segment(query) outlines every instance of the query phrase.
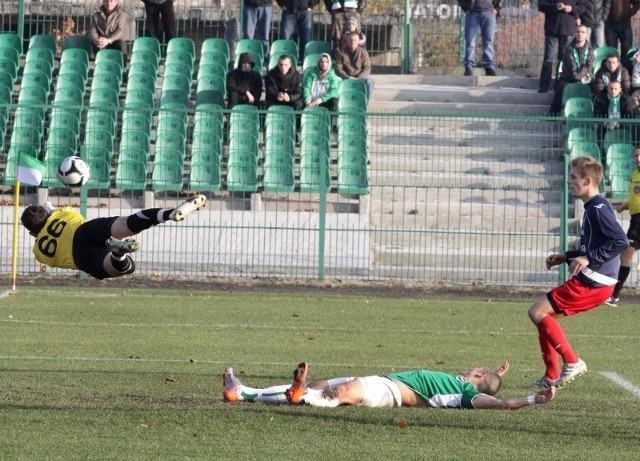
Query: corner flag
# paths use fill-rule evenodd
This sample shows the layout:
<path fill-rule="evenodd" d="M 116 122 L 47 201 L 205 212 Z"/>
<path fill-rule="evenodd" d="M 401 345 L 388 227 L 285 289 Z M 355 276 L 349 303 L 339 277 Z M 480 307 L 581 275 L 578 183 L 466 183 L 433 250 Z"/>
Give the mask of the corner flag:
<path fill-rule="evenodd" d="M 40 185 L 45 171 L 46 171 L 46 167 L 44 163 L 29 155 L 19 155 L 18 169 L 17 176 L 17 180 L 23 183 L 36 186 Z"/>

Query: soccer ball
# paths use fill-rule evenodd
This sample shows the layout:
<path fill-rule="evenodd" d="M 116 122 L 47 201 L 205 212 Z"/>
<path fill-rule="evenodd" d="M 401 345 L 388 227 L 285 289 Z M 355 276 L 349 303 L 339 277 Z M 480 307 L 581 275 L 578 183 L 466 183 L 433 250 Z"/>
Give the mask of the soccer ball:
<path fill-rule="evenodd" d="M 90 177 L 90 169 L 88 164 L 78 156 L 70 156 L 64 159 L 63 159 L 58 168 L 58 177 L 62 183 L 70 187 L 78 187 L 86 184 Z"/>

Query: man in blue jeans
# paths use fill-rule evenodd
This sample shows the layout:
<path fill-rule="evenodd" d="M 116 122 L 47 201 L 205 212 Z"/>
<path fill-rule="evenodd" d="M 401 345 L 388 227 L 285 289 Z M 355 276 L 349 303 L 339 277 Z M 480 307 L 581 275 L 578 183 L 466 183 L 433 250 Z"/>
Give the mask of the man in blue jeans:
<path fill-rule="evenodd" d="M 620 57 L 622 62 L 626 63 L 629 51 L 633 45 L 633 31 L 631 23 L 631 19 L 637 12 L 640 7 L 640 0 L 611 0 L 611 4 L 608 17 L 605 18 L 605 38 L 606 46 L 617 48 L 620 43 Z"/>
<path fill-rule="evenodd" d="M 475 59 L 476 43 L 476 39 L 479 31 L 481 32 L 483 45 L 483 64 L 486 76 L 496 76 L 495 52 L 494 45 L 494 39 L 496 28 L 496 18 L 499 13 L 501 8 L 502 0 L 460 0 L 459 3 L 465 14 L 465 55 L 463 63 L 465 68 L 464 76 L 472 76 L 476 63 Z"/>
<path fill-rule="evenodd" d="M 543 63 L 541 69 L 538 93 L 547 93 L 551 85 L 554 64 L 556 59 L 560 61 L 562 60 L 566 49 L 574 37 L 578 23 L 579 18 L 584 12 L 586 8 L 587 0 L 565 0 L 561 1 L 553 0 L 539 0 L 538 6 L 538 10 L 545 14 L 544 30 L 545 36 L 545 43 Z"/>
<path fill-rule="evenodd" d="M 311 39 L 313 24 L 313 8 L 318 5 L 320 0 L 277 0 L 278 5 L 282 8 L 280 30 L 279 35 L 281 39 L 294 40 L 294 36 L 297 26 L 297 33 L 299 48 L 299 54 L 298 59 L 301 63 L 304 58 L 304 49 L 306 45 Z"/>
<path fill-rule="evenodd" d="M 272 0 L 245 0 L 243 7 L 243 16 L 242 20 L 243 32 L 243 38 L 254 39 L 258 39 L 263 43 L 264 57 L 266 63 L 269 54 L 270 40 L 270 35 L 272 24 L 272 17 L 273 13 Z"/>

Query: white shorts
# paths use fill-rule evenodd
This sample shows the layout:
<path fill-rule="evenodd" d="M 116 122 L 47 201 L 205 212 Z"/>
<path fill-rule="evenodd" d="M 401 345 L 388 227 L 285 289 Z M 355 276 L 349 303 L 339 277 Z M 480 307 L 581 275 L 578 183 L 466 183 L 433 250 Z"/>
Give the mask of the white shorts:
<path fill-rule="evenodd" d="M 363 387 L 363 396 L 361 406 L 373 408 L 387 408 L 400 407 L 402 402 L 401 392 L 397 384 L 387 377 L 377 376 L 369 376 L 357 378 L 361 383 Z"/>

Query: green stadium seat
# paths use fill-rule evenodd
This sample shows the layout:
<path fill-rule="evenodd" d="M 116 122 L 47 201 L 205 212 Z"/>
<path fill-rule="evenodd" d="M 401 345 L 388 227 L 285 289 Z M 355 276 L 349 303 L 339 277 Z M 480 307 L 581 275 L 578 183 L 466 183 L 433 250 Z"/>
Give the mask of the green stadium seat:
<path fill-rule="evenodd" d="M 610 185 L 611 193 L 611 199 L 616 200 L 625 200 L 628 198 L 629 194 L 630 179 L 631 175 L 635 169 L 635 167 L 631 170 L 619 170 L 614 173 L 608 176 L 608 181 Z"/>
<path fill-rule="evenodd" d="M 186 145 L 184 133 L 179 132 L 163 131 L 158 131 L 155 142 L 156 150 L 167 149 L 177 150 L 181 152 L 181 158 L 184 158 L 184 153 Z"/>
<path fill-rule="evenodd" d="M 226 56 L 226 62 L 228 63 L 230 59 L 230 50 L 228 42 L 222 38 L 206 38 L 202 44 L 201 49 L 201 60 L 203 55 L 209 52 L 216 52 L 221 53 Z"/>
<path fill-rule="evenodd" d="M 573 142 L 569 151 L 570 158 L 574 158 L 580 156 L 589 156 L 601 162 L 601 150 L 599 144 L 595 142 L 581 141 Z"/>
<path fill-rule="evenodd" d="M 109 189 L 111 185 L 110 182 L 110 162 L 102 159 L 85 159 L 90 168 L 91 173 L 89 179 L 86 184 L 86 188 L 91 190 L 96 189 Z"/>
<path fill-rule="evenodd" d="M 147 150 L 140 147 L 122 147 L 122 144 L 119 151 L 118 160 L 119 163 L 125 161 L 129 162 L 132 161 L 144 163 L 146 164 L 149 159 L 148 147 Z"/>
<path fill-rule="evenodd" d="M 17 81 L 17 74 L 18 66 L 15 62 L 10 59 L 0 59 L 0 71 L 7 74 L 11 76 L 13 82 Z"/>
<path fill-rule="evenodd" d="M 35 128 L 41 136 L 44 131 L 44 111 L 40 110 L 34 110 L 28 107 L 20 107 L 19 105 L 14 114 L 14 129 L 19 128 Z"/>
<path fill-rule="evenodd" d="M 43 175 L 41 186 L 48 187 L 62 187 L 63 185 L 59 180 L 57 174 L 59 165 L 62 158 L 52 155 L 48 158 L 45 158 L 44 162 L 46 169 Z"/>
<path fill-rule="evenodd" d="M 117 74 L 103 73 L 98 73 L 93 76 L 91 84 L 91 90 L 93 91 L 97 89 L 107 88 L 116 92 L 119 93 L 120 89 L 120 79 Z"/>
<path fill-rule="evenodd" d="M 183 169 L 182 164 L 176 161 L 166 160 L 159 161 L 154 161 L 151 180 L 152 180 L 152 189 L 155 191 L 178 191 L 183 189 Z"/>
<path fill-rule="evenodd" d="M 92 88 L 89 97 L 89 106 L 91 107 L 103 109 L 107 110 L 111 109 L 115 110 L 119 105 L 119 95 L 117 91 L 109 88 Z"/>
<path fill-rule="evenodd" d="M 597 133 L 590 127 L 577 127 L 571 129 L 567 131 L 567 150 L 571 150 L 572 145 L 577 142 L 588 142 L 597 143 L 598 141 Z"/>
<path fill-rule="evenodd" d="M 268 65 L 268 71 L 276 67 L 281 56 L 285 55 L 289 57 L 292 63 L 293 68 L 297 68 L 298 64 L 298 59 L 296 55 L 290 53 L 282 52 L 275 52 L 271 51 L 270 53 Z"/>
<path fill-rule="evenodd" d="M 298 43 L 292 40 L 284 39 L 277 39 L 272 42 L 269 50 L 271 55 L 286 54 L 292 55 L 297 61 L 299 53 Z"/>
<path fill-rule="evenodd" d="M 59 74 L 56 83 L 56 91 L 63 88 L 72 88 L 80 90 L 84 97 L 85 91 L 86 79 L 82 75 L 78 73 L 66 73 L 62 74 Z"/>
<path fill-rule="evenodd" d="M 242 159 L 243 162 L 251 162 L 257 164 L 259 152 L 258 145 L 258 140 L 256 136 L 245 133 L 231 136 L 229 140 L 229 162 Z"/>
<path fill-rule="evenodd" d="M 328 157 L 324 157 L 321 155 L 314 157 L 310 155 L 301 157 L 300 168 L 300 192 L 319 193 L 321 190 L 323 183 L 325 188 L 330 188 L 331 180 Z M 324 175 L 324 183 L 322 179 Z M 324 163 L 322 160 L 324 158 Z"/>
<path fill-rule="evenodd" d="M 168 53 L 165 60 L 165 66 L 175 64 L 180 64 L 184 66 L 189 69 L 188 75 L 192 75 L 194 68 L 194 63 L 192 59 L 192 55 L 188 52 L 183 50 L 175 50 Z"/>
<path fill-rule="evenodd" d="M 578 117 L 593 117 L 593 113 L 594 109 L 592 100 L 587 97 L 572 97 L 566 101 L 564 108 L 564 114 L 566 118 L 571 116 Z"/>
<path fill-rule="evenodd" d="M 132 53 L 130 59 L 130 68 L 135 66 L 137 64 L 141 64 L 150 65 L 154 67 L 153 74 L 157 74 L 159 63 L 157 55 L 153 51 L 143 50 L 139 50 Z"/>
<path fill-rule="evenodd" d="M 156 147 L 154 152 L 153 163 L 162 162 L 167 162 L 178 163 L 182 165 L 184 163 L 185 155 L 184 149 L 180 148 L 164 147 Z"/>
<path fill-rule="evenodd" d="M 52 70 L 53 66 L 50 62 L 40 59 L 33 59 L 29 61 L 26 61 L 23 70 L 23 74 L 37 73 L 41 73 L 47 77 L 51 82 L 52 74 Z"/>
<path fill-rule="evenodd" d="M 90 109 L 87 113 L 85 125 L 85 131 L 104 130 L 114 134 L 115 126 L 115 122 L 111 114 L 98 110 Z"/>
<path fill-rule="evenodd" d="M 196 76 L 196 80 L 207 77 L 212 76 L 220 77 L 224 79 L 226 84 L 227 72 L 223 67 L 218 64 L 212 63 L 208 64 L 202 64 L 198 67 L 198 71 Z"/>
<path fill-rule="evenodd" d="M 122 160 L 118 162 L 116 169 L 115 182 L 116 188 L 124 190 L 145 190 L 147 181 L 147 162 L 132 160 Z"/>
<path fill-rule="evenodd" d="M 89 160 L 102 160 L 110 163 L 112 156 L 112 152 L 105 147 L 101 146 L 94 146 L 85 144 L 80 147 L 80 155 L 82 159 Z"/>
<path fill-rule="evenodd" d="M 58 145 L 48 145 L 45 149 L 45 162 L 52 162 L 58 164 L 65 158 L 72 155 L 76 155 L 77 151 L 70 146 Z"/>
<path fill-rule="evenodd" d="M 183 134 L 186 133 L 186 120 L 184 114 L 175 112 L 162 110 L 158 115 L 158 119 L 156 131 L 159 133 L 164 131 L 165 132 L 175 132 Z"/>
<path fill-rule="evenodd" d="M 219 69 L 223 71 L 223 76 L 227 75 L 229 68 L 229 60 L 227 55 L 216 51 L 210 51 L 201 54 L 199 62 L 199 73 L 203 66 L 215 65 L 219 67 Z"/>
<path fill-rule="evenodd" d="M 344 163 L 354 163 L 366 165 L 368 157 L 367 150 L 367 142 L 365 138 L 357 135 L 340 135 L 338 142 L 338 153 L 337 151 L 338 166 Z"/>
<path fill-rule="evenodd" d="M 312 54 L 318 54 L 327 53 L 331 55 L 333 52 L 333 48 L 331 42 L 327 41 L 312 40 L 307 43 L 304 50 L 304 55 L 305 57 Z"/>
<path fill-rule="evenodd" d="M 2 96 L 6 97 L 4 92 L 0 94 L 0 103 L 5 103 L 3 102 L 10 103 L 10 97 L 13 92 L 14 78 L 8 73 L 0 70 L 0 90 L 7 89 L 9 94 L 9 99 L 1 99 Z"/>
<path fill-rule="evenodd" d="M 74 153 L 77 150 L 78 134 L 77 132 L 71 129 L 67 128 L 56 128 L 49 131 L 46 143 L 46 147 L 57 146 L 63 146 L 70 147 Z"/>
<path fill-rule="evenodd" d="M 605 159 L 605 163 L 608 169 L 609 174 L 615 174 L 619 171 L 632 171 L 636 169 L 635 154 L 635 147 L 633 144 L 622 142 L 614 142 L 607 147 Z"/>
<path fill-rule="evenodd" d="M 0 60 L 7 60 L 13 62 L 18 68 L 20 61 L 20 57 L 18 53 L 15 49 L 6 47 L 0 47 Z"/>
<path fill-rule="evenodd" d="M 265 119 L 265 135 L 268 139 L 271 135 L 281 134 L 288 135 L 295 139 L 296 125 L 295 115 L 293 109 L 287 106 L 275 105 L 268 109 Z"/>
<path fill-rule="evenodd" d="M 83 80 L 85 86 L 88 79 L 88 64 L 78 61 L 69 60 L 60 64 L 58 79 L 62 76 L 68 74 L 74 74 L 80 76 Z"/>
<path fill-rule="evenodd" d="M 367 131 L 366 118 L 363 113 L 358 114 L 350 113 L 341 113 L 338 117 L 337 126 L 339 135 L 344 134 L 357 135 L 366 138 L 367 136 Z"/>
<path fill-rule="evenodd" d="M 263 45 L 261 41 L 256 39 L 245 39 L 247 38 L 239 40 L 236 44 L 235 49 L 236 64 L 235 67 L 237 67 L 237 59 L 241 53 L 249 52 L 256 56 L 260 58 L 260 62 L 264 62 L 264 50 Z"/>
<path fill-rule="evenodd" d="M 338 167 L 338 177 L 337 181 L 338 189 L 338 193 L 346 195 L 365 195 L 369 193 L 369 188 L 367 167 L 365 166 L 354 164 L 348 164 Z"/>
<path fill-rule="evenodd" d="M 122 53 L 118 50 L 112 49 L 101 49 L 96 53 L 95 62 L 96 66 L 102 62 L 106 62 L 105 61 L 117 64 L 120 70 L 120 74 L 121 76 L 124 66 L 124 57 Z"/>
<path fill-rule="evenodd" d="M 603 142 L 603 152 L 607 153 L 610 146 L 615 143 L 633 144 L 634 140 L 633 135 L 631 131 L 624 128 L 619 128 L 617 129 L 607 130 L 604 135 Z"/>
<path fill-rule="evenodd" d="M 329 111 L 323 107 L 319 107 L 315 108 L 304 108 L 301 118 L 301 139 L 309 135 L 324 135 L 328 137 L 330 136 L 331 129 Z"/>
<path fill-rule="evenodd" d="M 350 91 L 344 91 L 339 94 L 338 103 L 339 111 L 350 110 L 366 112 L 367 106 L 367 94 L 357 90 L 352 90 Z"/>
<path fill-rule="evenodd" d="M 166 56 L 175 51 L 183 51 L 188 53 L 191 57 L 191 66 L 192 68 L 195 61 L 195 45 L 192 39 L 185 37 L 175 37 L 168 41 Z"/>
<path fill-rule="evenodd" d="M 265 192 L 292 192 L 295 187 L 294 170 L 292 166 L 281 164 L 264 165 L 263 188 Z"/>
<path fill-rule="evenodd" d="M 253 163 L 236 162 L 232 163 L 229 163 L 227 171 L 227 179 L 226 183 L 227 189 L 231 192 L 256 192 L 258 187 L 258 182 L 257 165 Z"/>
<path fill-rule="evenodd" d="M 62 43 L 63 53 L 65 49 L 78 48 L 85 50 L 90 57 L 92 50 L 92 45 L 88 37 L 81 35 L 76 35 L 64 38 Z"/>
<path fill-rule="evenodd" d="M 221 176 L 220 165 L 215 163 L 202 162 L 192 163 L 190 168 L 189 183 L 189 190 L 206 191 L 219 191 L 221 188 Z"/>
<path fill-rule="evenodd" d="M 568 99 L 576 97 L 585 98 L 590 98 L 591 93 L 591 89 L 590 85 L 577 82 L 572 82 L 574 83 L 569 83 L 564 87 L 562 95 L 562 106 L 564 107 Z M 357 81 L 355 80 L 346 80 L 349 81 Z"/>
<path fill-rule="evenodd" d="M 89 61 L 89 57 L 90 53 L 85 50 L 81 48 L 70 48 L 62 51 L 60 62 L 61 64 L 68 61 L 77 61 L 82 62 L 88 65 Z"/>
<path fill-rule="evenodd" d="M 164 67 L 163 81 L 169 77 L 176 75 L 182 76 L 186 78 L 191 82 L 193 73 L 193 68 L 186 64 L 173 61 L 175 62 L 166 63 Z"/>
<path fill-rule="evenodd" d="M 281 163 L 282 161 L 286 161 L 285 163 L 293 165 L 293 161 L 295 153 L 295 141 L 293 137 L 288 134 L 272 134 L 266 138 L 264 158 L 265 158 L 265 164 L 269 164 L 274 162 Z"/>
<path fill-rule="evenodd" d="M 131 63 L 128 69 L 128 78 L 130 79 L 134 76 L 142 75 L 154 78 L 154 85 L 157 75 L 157 67 L 150 63 L 142 62 Z"/>
<path fill-rule="evenodd" d="M 95 129 L 85 131 L 84 144 L 91 147 L 102 147 L 107 149 L 110 153 L 111 156 L 113 152 L 113 133 L 107 130 Z"/>
<path fill-rule="evenodd" d="M 31 72 L 33 73 L 23 74 L 21 82 L 21 87 L 25 87 L 38 86 L 45 90 L 47 96 L 50 92 L 50 79 L 44 74 L 37 72 Z"/>
<path fill-rule="evenodd" d="M 147 89 L 141 88 L 131 89 L 127 90 L 125 98 L 124 107 L 127 108 L 149 108 L 153 107 L 154 100 L 154 96 L 152 92 Z"/>
<path fill-rule="evenodd" d="M 117 63 L 112 61 L 107 60 L 103 60 L 102 62 L 97 63 L 94 65 L 93 76 L 104 74 L 111 74 L 117 76 L 121 80 L 122 76 L 121 69 Z"/>
<path fill-rule="evenodd" d="M 144 89 L 154 94 L 156 87 L 156 79 L 155 75 L 152 75 L 140 73 L 138 74 L 129 74 L 128 78 L 127 87 L 127 91 L 139 89 Z"/>
<path fill-rule="evenodd" d="M 133 130 L 139 130 L 149 132 L 151 127 L 152 117 L 151 111 L 145 111 L 138 108 L 125 108 L 123 112 L 122 121 L 122 132 Z"/>
<path fill-rule="evenodd" d="M 155 68 L 157 69 L 159 65 L 161 55 L 160 44 L 159 40 L 154 37 L 139 37 L 134 40 L 132 48 L 132 54 L 140 51 L 151 52 L 155 54 L 156 58 Z"/>
<path fill-rule="evenodd" d="M 316 67 L 316 66 L 321 55 L 321 53 L 314 53 L 306 55 L 305 56 L 303 62 L 303 72 L 307 70 L 308 69 Z"/>
<path fill-rule="evenodd" d="M 20 57 L 23 53 L 23 42 L 21 36 L 15 33 L 6 32 L 2 32 L 0 35 L 0 48 L 13 48 L 17 52 Z"/>
<path fill-rule="evenodd" d="M 41 60 L 50 63 L 52 68 L 54 63 L 55 53 L 50 50 L 46 48 L 32 48 L 27 51 L 25 59 L 26 63 L 33 60 Z"/>

